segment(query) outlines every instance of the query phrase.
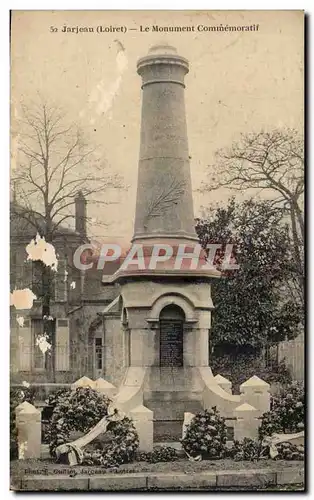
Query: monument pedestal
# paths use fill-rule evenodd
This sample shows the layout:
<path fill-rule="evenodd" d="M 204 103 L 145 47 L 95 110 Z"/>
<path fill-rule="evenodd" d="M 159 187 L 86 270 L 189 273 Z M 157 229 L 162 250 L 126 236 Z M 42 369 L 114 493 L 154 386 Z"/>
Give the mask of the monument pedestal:
<path fill-rule="evenodd" d="M 151 47 L 147 56 L 138 61 L 137 70 L 142 80 L 142 105 L 141 136 L 135 222 L 132 242 L 135 246 L 110 281 L 119 283 L 121 294 L 122 322 L 128 338 L 128 371 L 121 392 L 121 400 L 126 407 L 132 404 L 132 393 L 138 398 L 144 397 L 141 404 L 154 411 L 154 427 L 162 425 L 176 425 L 181 436 L 184 412 L 197 412 L 202 409 L 204 386 L 199 370 L 208 367 L 209 354 L 208 350 L 212 305 L 210 281 L 221 274 L 206 265 L 205 253 L 201 250 L 195 230 L 187 133 L 184 99 L 185 77 L 189 70 L 189 63 L 172 47 L 165 45 Z M 138 370 L 137 379 L 131 377 L 132 370 Z"/>
<path fill-rule="evenodd" d="M 129 331 L 130 361 L 130 366 L 187 367 L 208 366 L 208 338 L 211 321 L 211 311 L 213 307 L 210 295 L 210 285 L 206 282 L 195 281 L 189 282 L 182 277 L 178 279 L 153 278 L 149 279 L 133 279 L 121 285 L 121 295 L 127 318 L 127 327 Z"/>

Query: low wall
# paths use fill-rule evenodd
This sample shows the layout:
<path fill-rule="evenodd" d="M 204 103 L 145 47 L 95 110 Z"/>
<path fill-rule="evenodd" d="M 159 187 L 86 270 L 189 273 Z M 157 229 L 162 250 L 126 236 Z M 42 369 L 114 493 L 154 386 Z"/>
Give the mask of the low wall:
<path fill-rule="evenodd" d="M 114 399 L 114 403 L 117 408 L 126 413 L 130 412 L 134 408 L 138 406 L 143 405 L 143 391 L 146 374 L 146 367 L 129 367 L 126 373 L 125 378 L 119 389 L 118 393 Z"/>
<path fill-rule="evenodd" d="M 254 439 L 258 437 L 259 420 L 262 415 L 270 409 L 270 385 L 254 375 L 240 386 L 240 395 L 233 395 L 230 381 L 219 375 L 213 376 L 212 370 L 208 367 L 199 367 L 200 375 L 204 383 L 203 398 L 203 408 L 208 409 L 214 407 L 220 412 L 221 416 L 227 419 L 227 423 L 234 429 L 234 439 L 242 441 L 245 437 Z"/>
<path fill-rule="evenodd" d="M 30 384 L 30 388 L 34 395 L 34 400 L 38 403 L 44 403 L 45 401 L 51 393 L 54 393 L 62 389 L 71 389 L 71 383 L 54 383 L 46 382 L 44 383 L 34 383 Z M 18 390 L 25 391 L 26 387 L 21 383 L 13 383 L 10 387 Z"/>

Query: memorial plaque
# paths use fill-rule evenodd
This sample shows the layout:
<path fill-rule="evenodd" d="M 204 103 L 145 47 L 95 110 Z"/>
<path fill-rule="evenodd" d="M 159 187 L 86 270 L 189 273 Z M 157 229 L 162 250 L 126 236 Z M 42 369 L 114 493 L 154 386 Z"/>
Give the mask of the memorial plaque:
<path fill-rule="evenodd" d="M 160 366 L 183 366 L 183 322 L 174 320 L 161 320 L 160 325 Z"/>

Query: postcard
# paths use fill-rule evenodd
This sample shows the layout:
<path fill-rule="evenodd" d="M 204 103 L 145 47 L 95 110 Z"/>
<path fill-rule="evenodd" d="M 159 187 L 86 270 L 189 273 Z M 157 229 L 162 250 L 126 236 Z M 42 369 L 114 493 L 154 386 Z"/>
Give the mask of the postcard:
<path fill-rule="evenodd" d="M 305 418 L 304 377 L 304 12 L 300 10 L 190 11 L 17 11 L 12 11 L 11 26 L 10 307 L 10 433 L 11 489 L 18 491 L 304 491 Z"/>

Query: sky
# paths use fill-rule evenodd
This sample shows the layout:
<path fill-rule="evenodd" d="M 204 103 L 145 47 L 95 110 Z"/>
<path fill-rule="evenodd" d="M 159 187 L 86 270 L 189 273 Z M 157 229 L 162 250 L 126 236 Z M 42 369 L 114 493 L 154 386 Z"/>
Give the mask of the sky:
<path fill-rule="evenodd" d="M 91 146 L 97 146 L 106 171 L 122 175 L 126 189 L 103 192 L 97 198 L 110 204 L 91 204 L 88 208 L 88 215 L 93 218 L 89 234 L 97 240 L 127 242 L 132 238 L 135 208 L 140 131 L 141 99 L 141 78 L 136 72 L 136 61 L 147 54 L 150 47 L 157 43 L 168 43 L 176 47 L 178 53 L 189 60 L 190 71 L 185 80 L 186 84 L 185 96 L 195 217 L 202 213 L 202 207 L 226 201 L 231 193 L 225 190 L 201 194 L 198 190 L 209 172 L 214 172 L 214 151 L 229 146 L 243 133 L 286 127 L 303 130 L 303 79 L 303 11 L 210 11 L 206 12 L 162 11 L 13 11 L 11 37 L 11 94 L 12 168 L 14 168 L 18 143 L 18 119 L 21 112 L 21 103 L 28 105 L 37 99 L 39 93 L 45 100 L 56 104 L 66 111 L 68 120 L 79 125 Z M 197 31 L 197 26 L 221 25 L 258 25 L 258 30 L 239 32 Z M 127 32 L 62 32 L 63 27 L 125 27 Z M 194 26 L 196 31 L 176 33 L 152 32 L 152 25 L 165 26 Z M 145 32 L 140 32 L 140 26 L 151 28 Z"/>

